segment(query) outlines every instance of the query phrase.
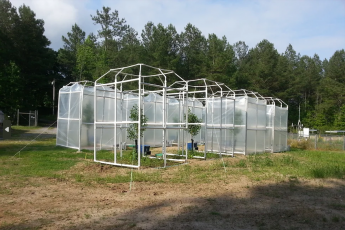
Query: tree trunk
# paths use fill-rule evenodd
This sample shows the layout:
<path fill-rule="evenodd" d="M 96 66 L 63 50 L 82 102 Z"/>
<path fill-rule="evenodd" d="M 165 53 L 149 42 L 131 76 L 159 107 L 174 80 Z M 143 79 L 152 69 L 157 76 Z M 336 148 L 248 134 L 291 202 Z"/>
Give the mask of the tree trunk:
<path fill-rule="evenodd" d="M 138 144 L 136 139 L 135 141 L 135 152 L 137 153 L 138 148 Z"/>
<path fill-rule="evenodd" d="M 193 152 L 194 150 L 194 141 L 195 140 L 191 139 L 192 149 Z"/>

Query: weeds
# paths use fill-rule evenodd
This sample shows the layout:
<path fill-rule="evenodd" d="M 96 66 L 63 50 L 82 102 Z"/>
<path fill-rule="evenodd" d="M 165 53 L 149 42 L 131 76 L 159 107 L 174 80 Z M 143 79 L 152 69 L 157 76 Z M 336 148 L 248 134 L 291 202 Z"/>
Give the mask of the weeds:
<path fill-rule="evenodd" d="M 330 207 L 336 210 L 344 210 L 345 212 L 345 204 L 333 203 L 329 205 Z"/>
<path fill-rule="evenodd" d="M 300 150 L 296 150 L 285 153 L 273 154 L 268 153 L 243 156 L 219 158 L 219 154 L 207 153 L 208 157 L 214 158 L 211 164 L 203 165 L 180 165 L 176 171 L 162 170 L 146 171 L 145 168 L 154 168 L 163 166 L 163 159 L 153 159 L 146 157 L 141 157 L 141 165 L 144 170 L 132 172 L 134 181 L 163 183 L 167 180 L 177 183 L 187 183 L 194 182 L 207 183 L 211 180 L 223 180 L 230 175 L 238 174 L 247 176 L 251 179 L 256 181 L 272 179 L 276 180 L 287 179 L 293 184 L 298 182 L 299 178 L 345 178 L 345 154 L 339 152 Z M 55 146 L 55 139 L 39 139 L 26 148 L 17 157 L 11 157 L 23 146 L 23 142 L 15 138 L 0 146 L 0 176 L 5 176 L 14 182 L 18 186 L 25 186 L 26 179 L 30 177 L 44 177 L 53 179 L 57 181 L 72 181 L 88 185 L 95 184 L 122 183 L 130 181 L 130 175 L 129 170 L 122 169 L 122 173 L 118 173 L 120 169 L 112 166 L 92 162 L 94 152 L 85 150 L 78 153 L 73 149 Z M 138 159 L 133 157 L 133 150 L 123 150 L 122 155 L 117 152 L 116 159 L 117 163 L 130 164 Z M 114 152 L 106 150 L 97 151 L 97 158 L 112 162 L 114 161 Z M 0 193 L 5 194 L 10 193 L 8 189 L 1 187 Z M 167 161 L 168 166 L 180 164 L 175 162 Z M 73 169 L 77 164 L 79 168 L 77 172 Z M 204 154 L 195 151 L 195 154 Z M 197 160 L 192 158 L 192 162 Z"/>
<path fill-rule="evenodd" d="M 238 167 L 242 168 L 246 168 L 247 166 L 246 160 L 242 159 L 235 165 Z"/>
<path fill-rule="evenodd" d="M 334 216 L 330 219 L 334 222 L 339 222 L 340 220 L 341 219 L 337 216 Z"/>
<path fill-rule="evenodd" d="M 309 139 L 302 139 L 298 140 L 292 139 L 294 140 L 290 139 L 292 140 L 288 140 L 288 144 L 290 147 L 291 148 L 306 150 L 310 149 L 314 149 L 314 147 Z"/>

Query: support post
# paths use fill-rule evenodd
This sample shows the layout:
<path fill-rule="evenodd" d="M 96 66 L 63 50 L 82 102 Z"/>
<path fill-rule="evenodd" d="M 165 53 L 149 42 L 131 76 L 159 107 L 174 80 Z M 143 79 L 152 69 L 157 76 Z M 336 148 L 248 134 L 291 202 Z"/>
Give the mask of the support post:
<path fill-rule="evenodd" d="M 166 79 L 165 77 L 163 92 L 163 123 L 163 144 L 162 148 L 164 163 L 164 168 L 166 168 L 167 164 L 166 146 L 167 136 L 166 138 L 167 133 L 166 130 L 167 112 L 166 90 L 167 82 L 166 84 Z"/>
<path fill-rule="evenodd" d="M 141 133 L 141 116 L 142 116 L 141 112 L 142 106 L 141 106 L 143 101 L 142 99 L 142 95 L 143 93 L 141 88 L 142 74 L 142 67 L 141 63 L 139 68 L 138 85 L 138 93 L 139 91 L 138 98 L 138 140 L 138 147 L 137 151 L 138 157 L 138 168 L 140 168 L 141 158 L 141 145 L 143 144 L 141 138 L 140 131 Z M 144 151 L 144 147 L 143 145 L 143 149 Z"/>
<path fill-rule="evenodd" d="M 315 136 L 315 149 L 317 149 L 317 138 L 318 138 L 316 133 Z"/>
<path fill-rule="evenodd" d="M 17 126 L 19 126 L 19 109 L 17 109 Z"/>
<path fill-rule="evenodd" d="M 114 103 L 114 162 L 116 165 L 117 161 L 117 76 L 115 76 L 114 89 L 115 94 Z M 119 143 L 119 149 L 121 149 L 121 140 Z M 140 117 L 139 120 L 140 122 Z"/>
<path fill-rule="evenodd" d="M 222 130 L 223 132 L 222 126 L 223 110 L 223 95 L 221 95 L 220 98 L 220 135 L 219 150 L 220 155 L 222 158 L 222 150 L 224 143 L 222 144 L 223 141 L 223 137 L 222 132 L 223 134 Z"/>
<path fill-rule="evenodd" d="M 205 99 L 206 97 L 205 104 L 205 122 L 204 120 L 205 124 L 204 126 L 205 131 L 204 136 L 204 158 L 206 161 L 207 152 L 208 143 L 207 145 L 208 138 L 208 130 L 207 126 L 208 124 L 207 119 L 208 121 L 208 114 L 207 116 L 208 110 L 208 97 L 207 88 L 205 88 Z"/>
<path fill-rule="evenodd" d="M 38 110 L 35 110 L 35 126 L 38 126 Z"/>
<path fill-rule="evenodd" d="M 55 102 L 55 78 L 52 83 L 53 85 L 53 101 L 52 106 L 53 104 L 52 111 L 53 116 L 55 112 L 54 109 L 55 104 L 54 106 Z"/>
<path fill-rule="evenodd" d="M 97 158 L 96 155 L 96 142 L 97 136 L 96 136 L 97 120 L 97 112 L 96 114 L 97 109 L 97 105 L 96 101 L 97 95 L 97 79 L 94 84 L 94 89 L 93 87 L 94 93 L 94 98 L 93 96 L 94 106 L 94 112 L 93 110 L 94 116 L 94 123 L 93 127 L 94 139 L 94 144 L 93 142 L 94 148 L 93 147 L 94 152 L 94 160 L 95 162 Z"/>
<path fill-rule="evenodd" d="M 235 147 L 235 118 L 236 108 L 235 106 L 236 100 L 234 97 L 233 102 L 233 117 L 232 121 L 233 127 L 232 132 L 233 130 L 232 135 L 232 157 L 234 157 Z"/>

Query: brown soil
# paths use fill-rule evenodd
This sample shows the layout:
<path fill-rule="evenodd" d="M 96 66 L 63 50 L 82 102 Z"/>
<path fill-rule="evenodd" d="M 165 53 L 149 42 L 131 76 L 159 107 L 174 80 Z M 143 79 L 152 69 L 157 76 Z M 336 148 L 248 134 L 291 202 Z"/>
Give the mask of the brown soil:
<path fill-rule="evenodd" d="M 312 229 L 345 229 L 345 180 L 328 179 L 324 180 L 291 180 L 283 182 L 267 181 L 254 182 L 243 176 L 234 176 L 224 180 L 217 179 L 209 183 L 168 183 L 134 182 L 130 191 L 130 183 L 100 185 L 95 183 L 90 185 L 61 180 L 44 178 L 38 179 L 31 178 L 25 185 L 16 186 L 4 178 L 0 178 L 2 185 L 8 192 L 0 194 L 0 230 L 5 229 L 175 229 Z M 202 161 L 194 160 L 190 166 L 212 164 L 212 161 Z M 97 172 L 95 168 L 86 168 L 82 165 L 78 165 L 71 170 L 80 169 Z M 129 169 L 117 169 L 117 173 L 126 173 Z M 165 170 L 177 171 L 177 167 L 173 167 Z"/>
<path fill-rule="evenodd" d="M 0 229 L 129 229 L 344 229 L 345 221 L 344 180 L 315 180 L 292 182 L 251 182 L 245 177 L 225 181 L 201 184 L 152 183 L 134 182 L 130 191 L 130 183 L 99 185 L 86 185 L 49 179 L 30 179 L 26 186 L 14 187 L 7 187 L 9 194 L 0 194 Z"/>

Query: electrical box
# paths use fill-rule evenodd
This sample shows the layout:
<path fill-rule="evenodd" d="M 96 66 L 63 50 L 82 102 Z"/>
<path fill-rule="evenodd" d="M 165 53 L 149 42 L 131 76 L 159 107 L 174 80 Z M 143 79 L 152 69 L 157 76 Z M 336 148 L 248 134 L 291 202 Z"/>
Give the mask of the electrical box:
<path fill-rule="evenodd" d="M 4 120 L 3 123 L 3 130 L 2 128 L 3 134 L 3 139 L 10 139 L 11 137 L 11 121 L 9 120 Z"/>

